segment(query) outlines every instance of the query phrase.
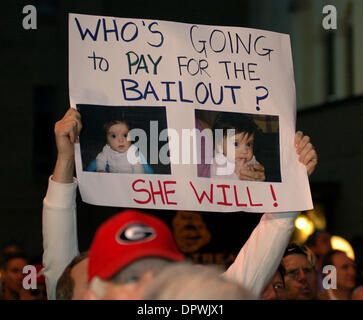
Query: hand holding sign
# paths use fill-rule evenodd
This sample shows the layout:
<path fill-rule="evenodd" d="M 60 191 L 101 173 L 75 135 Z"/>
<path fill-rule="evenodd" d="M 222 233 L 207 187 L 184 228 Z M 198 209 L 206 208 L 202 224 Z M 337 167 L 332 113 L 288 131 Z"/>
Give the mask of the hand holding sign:
<path fill-rule="evenodd" d="M 295 136 L 295 143 L 296 151 L 299 156 L 299 161 L 306 166 L 309 177 L 312 174 L 315 169 L 318 162 L 318 157 L 314 147 L 313 146 L 310 141 L 310 137 L 308 136 L 304 136 L 302 132 L 298 131 Z"/>
<path fill-rule="evenodd" d="M 74 109 L 70 108 L 66 113 L 63 118 L 56 123 L 54 130 L 58 154 L 57 159 L 56 165 L 53 174 L 52 179 L 57 182 L 62 183 L 69 183 L 73 182 L 74 160 L 74 143 L 78 141 L 78 137 L 80 134 L 82 128 L 81 117 L 79 113 Z"/>

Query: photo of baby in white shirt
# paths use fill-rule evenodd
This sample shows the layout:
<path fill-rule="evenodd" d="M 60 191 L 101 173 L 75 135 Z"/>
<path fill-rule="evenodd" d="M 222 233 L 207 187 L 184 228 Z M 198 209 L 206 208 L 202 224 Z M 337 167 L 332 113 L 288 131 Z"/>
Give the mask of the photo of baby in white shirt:
<path fill-rule="evenodd" d="M 128 137 L 128 135 L 130 128 L 129 124 L 124 120 L 116 120 L 106 123 L 104 126 L 106 133 L 107 144 L 104 146 L 102 151 L 96 156 L 96 168 L 97 172 L 124 173 L 144 173 L 145 171 L 137 147 L 132 144 Z M 132 162 L 128 160 L 132 158 Z M 127 155 L 132 152 L 132 154 Z"/>

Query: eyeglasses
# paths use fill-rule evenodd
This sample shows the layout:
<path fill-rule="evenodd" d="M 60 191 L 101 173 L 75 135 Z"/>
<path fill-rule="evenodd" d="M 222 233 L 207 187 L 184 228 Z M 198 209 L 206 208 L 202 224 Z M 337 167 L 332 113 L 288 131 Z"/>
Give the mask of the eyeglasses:
<path fill-rule="evenodd" d="M 294 280 L 298 280 L 300 275 L 300 270 L 302 270 L 306 276 L 311 276 L 314 271 L 315 270 L 311 267 L 304 267 L 302 268 L 294 269 L 290 271 L 286 271 L 286 275 L 290 278 Z"/>

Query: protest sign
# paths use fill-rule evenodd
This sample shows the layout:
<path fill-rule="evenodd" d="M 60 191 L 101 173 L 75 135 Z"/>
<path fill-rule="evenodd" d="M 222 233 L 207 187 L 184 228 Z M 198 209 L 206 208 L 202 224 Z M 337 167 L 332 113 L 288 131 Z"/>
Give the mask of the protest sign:
<path fill-rule="evenodd" d="M 69 83 L 70 105 L 81 113 L 83 126 L 79 142 L 76 146 L 76 168 L 82 200 L 88 203 L 108 206 L 207 211 L 229 211 L 276 212 L 312 209 L 312 203 L 306 169 L 298 160 L 294 146 L 296 108 L 295 88 L 289 35 L 260 30 L 235 27 L 198 25 L 164 21 L 69 14 Z M 253 181 L 245 180 L 245 169 L 259 173 Z"/>

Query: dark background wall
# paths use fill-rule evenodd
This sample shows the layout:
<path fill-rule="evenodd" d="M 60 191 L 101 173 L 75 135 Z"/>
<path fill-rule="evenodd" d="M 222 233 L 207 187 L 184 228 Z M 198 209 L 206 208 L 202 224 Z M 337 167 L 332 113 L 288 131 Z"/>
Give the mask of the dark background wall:
<path fill-rule="evenodd" d="M 251 23 L 248 1 L 225 1 L 216 3 L 200 1 L 136 1 L 128 2 L 116 0 L 64 1 L 51 0 L 27 1 L 12 1 L 3 1 L 0 23 L 1 61 L 0 69 L 1 107 L 2 113 L 0 131 L 2 182 L 0 196 L 1 219 L 0 224 L 0 243 L 12 237 L 22 239 L 29 254 L 35 256 L 42 254 L 41 216 L 42 200 L 45 195 L 49 176 L 55 163 L 56 153 L 53 132 L 54 123 L 61 118 L 69 106 L 68 93 L 68 12 L 177 21 L 191 23 L 248 27 L 260 27 Z M 362 208 L 363 176 L 361 167 L 363 163 L 362 96 L 317 107 L 298 114 L 297 128 L 310 135 L 319 154 L 319 166 L 311 181 L 314 200 L 325 203 L 329 230 L 350 239 L 363 237 Z M 222 244 L 229 251 L 237 252 L 261 216 L 257 214 L 212 214 L 202 214 L 218 239 L 216 248 Z M 78 196 L 78 222 L 80 249 L 86 250 L 98 225 L 112 214 L 117 212 L 117 208 L 94 207 L 83 203 Z M 22 8 L 28 4 L 33 4 L 38 10 L 38 30 L 24 30 L 22 26 Z M 175 212 L 159 213 L 169 224 Z"/>
<path fill-rule="evenodd" d="M 328 229 L 332 230 L 336 233 L 351 240 L 356 236 L 363 236 L 363 204 L 361 200 L 363 196 L 363 172 L 362 168 L 363 160 L 363 96 L 339 101 L 298 113 L 297 120 L 297 129 L 302 129 L 311 136 L 319 156 L 319 164 L 316 171 L 311 178 L 312 193 L 315 201 L 322 202 L 326 209 Z"/>

